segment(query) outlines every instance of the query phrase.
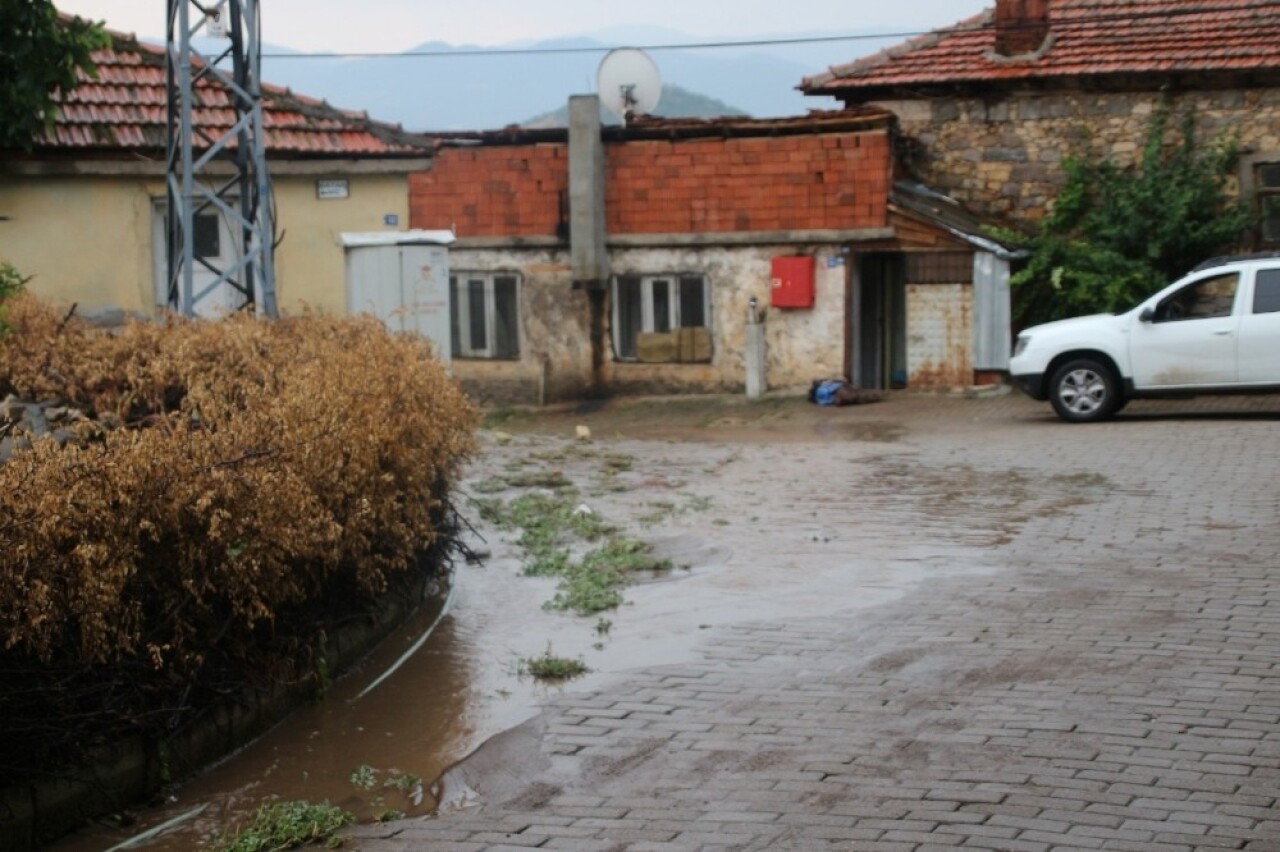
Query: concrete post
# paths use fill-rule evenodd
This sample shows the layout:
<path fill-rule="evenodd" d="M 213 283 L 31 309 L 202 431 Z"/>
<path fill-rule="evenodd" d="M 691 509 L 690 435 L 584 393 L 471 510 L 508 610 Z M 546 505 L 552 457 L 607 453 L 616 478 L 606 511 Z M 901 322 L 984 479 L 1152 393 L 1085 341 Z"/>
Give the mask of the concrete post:
<path fill-rule="evenodd" d="M 749 302 L 748 316 L 745 339 L 746 391 L 748 398 L 757 399 L 761 397 L 767 388 L 766 371 L 766 349 L 765 328 L 762 315 L 757 306 L 757 299 L 753 296 Z"/>

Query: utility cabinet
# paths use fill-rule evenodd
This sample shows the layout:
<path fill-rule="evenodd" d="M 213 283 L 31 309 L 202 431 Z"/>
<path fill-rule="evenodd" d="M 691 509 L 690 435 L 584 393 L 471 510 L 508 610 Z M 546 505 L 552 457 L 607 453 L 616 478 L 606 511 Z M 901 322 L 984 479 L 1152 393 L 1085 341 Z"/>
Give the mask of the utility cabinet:
<path fill-rule="evenodd" d="M 450 232 L 407 231 L 389 233 L 343 234 L 341 240 L 345 250 L 348 312 L 352 314 L 366 313 L 377 317 L 392 331 L 417 333 L 431 340 L 437 358 L 447 365 L 452 351 L 451 340 L 450 291 L 447 245 L 455 239 Z"/>
<path fill-rule="evenodd" d="M 771 283 L 771 305 L 776 308 L 812 308 L 814 304 L 814 289 L 815 267 L 814 258 L 809 256 L 781 256 L 772 258 Z"/>

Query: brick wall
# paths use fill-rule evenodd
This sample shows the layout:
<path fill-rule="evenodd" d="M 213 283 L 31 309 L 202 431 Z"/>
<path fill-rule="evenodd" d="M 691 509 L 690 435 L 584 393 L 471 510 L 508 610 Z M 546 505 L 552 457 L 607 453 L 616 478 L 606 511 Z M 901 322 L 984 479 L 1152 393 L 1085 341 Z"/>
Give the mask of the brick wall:
<path fill-rule="evenodd" d="M 568 150 L 565 144 L 533 144 L 519 146 L 448 148 L 439 150 L 432 171 L 410 175 L 410 227 L 426 229 L 454 229 L 459 237 L 510 236 L 555 236 L 561 221 L 561 210 L 568 184 Z"/>
<path fill-rule="evenodd" d="M 886 132 L 879 130 L 754 138 L 700 138 L 664 141 L 641 140 L 606 144 L 607 172 L 606 185 L 607 229 L 610 234 L 679 233 L 874 228 L 886 226 L 890 174 L 890 146 Z M 565 143 L 442 149 L 431 172 L 411 176 L 411 227 L 456 230 L 458 237 L 555 236 L 568 181 L 568 155 Z"/>
<path fill-rule="evenodd" d="M 889 144 L 885 132 L 755 138 L 633 142 L 607 146 L 608 174 L 606 186 L 607 226 L 608 233 L 689 233 L 883 227 L 886 223 L 889 182 Z"/>

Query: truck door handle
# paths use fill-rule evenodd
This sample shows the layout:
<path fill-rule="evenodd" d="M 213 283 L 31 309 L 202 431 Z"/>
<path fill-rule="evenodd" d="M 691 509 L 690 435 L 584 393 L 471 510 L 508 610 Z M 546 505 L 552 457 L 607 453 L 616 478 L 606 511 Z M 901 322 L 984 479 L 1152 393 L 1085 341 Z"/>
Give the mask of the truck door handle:
<path fill-rule="evenodd" d="M 1216 336 L 1229 336 L 1233 334 L 1232 330 L 1228 329 L 1214 331 L 1213 334 Z"/>

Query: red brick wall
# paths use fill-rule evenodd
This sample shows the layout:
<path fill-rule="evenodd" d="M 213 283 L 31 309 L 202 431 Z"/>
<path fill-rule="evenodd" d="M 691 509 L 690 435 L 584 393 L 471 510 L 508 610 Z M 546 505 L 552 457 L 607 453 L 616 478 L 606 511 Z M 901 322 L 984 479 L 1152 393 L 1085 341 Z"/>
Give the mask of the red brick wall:
<path fill-rule="evenodd" d="M 459 237 L 494 236 L 554 236 L 560 219 L 560 205 L 568 186 L 568 150 L 565 144 L 540 144 L 536 145 L 501 147 L 447 148 L 438 150 L 432 171 L 410 175 L 410 227 L 425 229 L 455 229 Z"/>
<path fill-rule="evenodd" d="M 891 163 L 888 136 L 882 131 L 755 138 L 711 138 L 668 141 L 636 141 L 606 144 L 607 169 L 606 188 L 607 229 L 610 234 L 673 233 L 870 228 L 886 226 Z M 568 185 L 566 144 L 440 150 L 432 171 L 410 177 L 411 227 L 431 229 L 454 228 L 458 236 L 554 236 L 560 217 L 560 203 Z"/>

